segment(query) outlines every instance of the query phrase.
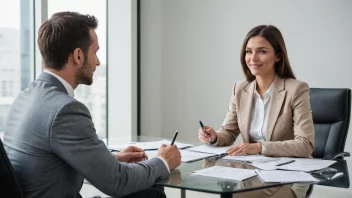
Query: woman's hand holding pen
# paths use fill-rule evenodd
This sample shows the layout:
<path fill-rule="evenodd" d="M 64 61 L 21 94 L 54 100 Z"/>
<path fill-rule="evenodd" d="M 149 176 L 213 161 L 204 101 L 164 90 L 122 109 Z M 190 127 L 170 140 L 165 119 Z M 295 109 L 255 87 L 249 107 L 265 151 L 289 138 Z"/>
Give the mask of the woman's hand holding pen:
<path fill-rule="evenodd" d="M 210 142 L 214 143 L 215 141 L 216 143 L 217 138 L 217 134 L 213 128 L 208 126 L 204 126 L 205 130 L 205 132 L 203 128 L 200 128 L 199 130 L 198 137 L 201 142 L 205 144 L 209 143 Z"/>
<path fill-rule="evenodd" d="M 242 143 L 228 149 L 227 152 L 228 155 L 236 156 L 243 155 L 247 155 L 245 154 L 252 155 L 257 154 L 262 152 L 262 144 L 260 143 Z"/>

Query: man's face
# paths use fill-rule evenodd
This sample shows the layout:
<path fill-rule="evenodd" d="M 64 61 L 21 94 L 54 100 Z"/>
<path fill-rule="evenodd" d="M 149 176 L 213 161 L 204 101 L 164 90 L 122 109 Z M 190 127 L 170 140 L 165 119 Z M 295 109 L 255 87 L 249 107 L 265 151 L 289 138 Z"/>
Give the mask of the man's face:
<path fill-rule="evenodd" d="M 100 64 L 99 58 L 97 56 L 97 52 L 99 48 L 98 38 L 97 37 L 96 33 L 92 28 L 90 31 L 91 44 L 85 57 L 83 66 L 79 69 L 77 70 L 76 75 L 77 84 L 81 84 L 90 85 L 93 83 L 93 74 L 97 66 L 101 65 Z"/>

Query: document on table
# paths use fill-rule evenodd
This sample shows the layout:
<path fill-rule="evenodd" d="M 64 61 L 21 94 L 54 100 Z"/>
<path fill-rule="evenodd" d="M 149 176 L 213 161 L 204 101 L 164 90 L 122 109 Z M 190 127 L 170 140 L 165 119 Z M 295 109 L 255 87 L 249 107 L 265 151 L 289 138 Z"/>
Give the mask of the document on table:
<path fill-rule="evenodd" d="M 286 170 L 294 170 L 299 171 L 310 172 L 315 170 L 319 170 L 323 168 L 325 168 L 335 163 L 336 161 L 331 160 L 327 160 L 308 158 L 289 158 L 295 160 L 295 162 L 288 164 L 280 166 L 279 165 L 279 169 Z"/>
<path fill-rule="evenodd" d="M 191 174 L 191 175 L 204 176 L 210 177 L 217 178 L 232 180 L 242 181 L 249 178 L 257 175 L 255 171 L 256 170 L 243 169 L 227 167 L 219 166 L 213 166 L 211 167 L 195 171 L 192 173 Z"/>
<path fill-rule="evenodd" d="M 222 159 L 231 160 L 238 161 L 253 162 L 251 163 L 256 162 L 263 162 L 261 163 L 268 162 L 272 161 L 279 158 L 265 157 L 267 156 L 257 155 L 244 155 L 242 156 L 226 156 Z"/>
<path fill-rule="evenodd" d="M 269 171 L 265 170 L 258 170 L 257 168 L 256 173 L 257 173 L 259 178 L 264 182 L 318 182 L 319 180 L 315 178 L 308 173 L 303 172 L 299 171 L 288 171 L 274 170 Z"/>
<path fill-rule="evenodd" d="M 187 150 L 180 150 L 181 156 L 181 161 L 184 162 L 191 162 L 203 159 L 214 156 L 216 156 L 216 154 L 203 153 L 195 152 Z M 144 152 L 147 154 L 147 155 L 149 159 L 156 157 L 157 151 L 155 150 L 148 150 Z"/>
<path fill-rule="evenodd" d="M 181 156 L 181 161 L 184 162 L 191 162 L 203 159 L 214 156 L 216 156 L 216 154 L 206 153 L 195 152 L 187 150 L 180 150 Z"/>
<path fill-rule="evenodd" d="M 199 146 L 193 147 L 186 149 L 189 150 L 198 152 L 207 153 L 216 154 L 218 155 L 225 154 L 227 150 L 231 147 L 233 146 L 227 146 L 221 147 L 205 145 L 201 145 Z"/>
<path fill-rule="evenodd" d="M 143 149 L 144 150 L 156 150 L 160 148 L 162 144 L 170 145 L 171 143 L 171 141 L 167 140 L 160 140 L 160 141 L 142 142 L 133 142 L 128 144 L 122 145 L 114 145 L 108 146 L 109 149 L 121 151 L 129 146 L 135 146 Z M 177 147 L 180 149 L 181 149 L 193 146 L 192 144 L 186 144 L 178 142 L 173 143 L 178 146 Z"/>
<path fill-rule="evenodd" d="M 243 156 L 227 156 L 222 159 L 231 160 L 251 162 L 253 166 L 263 170 L 276 170 L 274 169 L 288 170 L 308 172 L 325 168 L 335 163 L 337 161 L 308 158 L 292 158 L 284 157 L 280 158 L 276 157 L 268 157 L 260 155 L 247 155 Z M 279 166 L 277 165 L 290 161 L 294 161 L 294 162 Z"/>

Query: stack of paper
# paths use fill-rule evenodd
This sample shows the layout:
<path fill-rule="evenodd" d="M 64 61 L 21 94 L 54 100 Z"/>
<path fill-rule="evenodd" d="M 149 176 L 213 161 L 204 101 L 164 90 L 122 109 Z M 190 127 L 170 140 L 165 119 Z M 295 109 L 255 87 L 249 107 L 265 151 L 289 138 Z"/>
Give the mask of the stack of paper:
<path fill-rule="evenodd" d="M 191 175 L 195 175 L 211 177 L 225 179 L 241 181 L 247 179 L 251 177 L 256 176 L 256 174 L 255 170 L 243 169 L 227 167 L 219 166 L 213 166 L 208 168 L 195 171 L 192 173 L 191 174 Z"/>
<path fill-rule="evenodd" d="M 319 180 L 315 178 L 308 173 L 297 171 L 282 171 L 278 170 L 274 171 L 258 170 L 257 168 L 256 173 L 257 173 L 259 178 L 264 182 L 318 182 Z"/>

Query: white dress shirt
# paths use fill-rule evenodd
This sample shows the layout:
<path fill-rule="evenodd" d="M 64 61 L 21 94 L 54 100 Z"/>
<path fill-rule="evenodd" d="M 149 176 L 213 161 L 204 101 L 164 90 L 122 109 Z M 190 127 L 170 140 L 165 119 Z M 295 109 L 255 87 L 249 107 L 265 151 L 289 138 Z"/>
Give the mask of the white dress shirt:
<path fill-rule="evenodd" d="M 44 68 L 44 72 L 48 73 L 57 78 L 64 86 L 66 90 L 71 97 L 74 97 L 74 90 L 70 84 L 58 75 L 52 72 L 45 69 Z"/>
<path fill-rule="evenodd" d="M 249 133 L 249 138 L 254 142 L 264 142 L 266 141 L 267 117 L 272 90 L 272 83 L 269 88 L 264 94 L 262 100 L 257 90 L 255 90 L 255 94 L 253 95 L 254 99 L 254 106 L 252 110 L 251 117 L 251 121 Z M 264 152 L 265 148 L 264 144 L 262 144 L 262 152 Z"/>

